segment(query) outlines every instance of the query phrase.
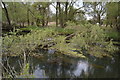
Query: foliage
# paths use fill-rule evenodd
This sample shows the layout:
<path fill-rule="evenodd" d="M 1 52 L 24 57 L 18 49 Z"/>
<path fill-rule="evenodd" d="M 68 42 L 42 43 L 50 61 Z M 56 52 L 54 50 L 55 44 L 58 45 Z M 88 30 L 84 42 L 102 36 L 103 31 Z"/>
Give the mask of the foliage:
<path fill-rule="evenodd" d="M 76 24 L 74 22 L 70 21 L 69 20 L 66 24 L 68 25 L 66 26 L 76 26 Z"/>
<path fill-rule="evenodd" d="M 75 47 L 77 51 L 78 50 L 81 52 L 85 50 L 89 51 L 86 53 L 90 53 L 91 55 L 92 51 L 94 52 L 94 50 L 99 51 L 98 53 L 100 54 L 96 55 L 94 54 L 94 56 L 98 57 L 104 55 L 102 54 L 104 51 L 108 51 L 105 53 L 104 54 L 114 53 L 113 52 L 117 50 L 117 49 L 112 43 L 112 42 L 111 40 L 108 44 L 106 41 L 107 38 L 105 37 L 107 36 L 105 31 L 100 27 L 96 25 L 95 25 L 88 24 L 84 25 L 84 29 L 82 26 L 83 26 L 82 24 L 81 29 L 79 29 L 76 33 L 76 34 L 71 40 L 70 44 L 74 46 L 74 49 Z M 100 55 L 101 50 L 102 52 Z"/>
<path fill-rule="evenodd" d="M 120 11 L 119 10 L 119 3 L 117 2 L 110 3 L 112 2 L 106 4 L 106 10 L 107 12 L 106 21 L 107 19 L 106 23 L 114 27 L 115 28 L 119 28 L 119 19 L 120 21 L 119 17 L 118 19 Z"/>
<path fill-rule="evenodd" d="M 120 39 L 120 35 L 119 37 L 120 33 L 114 30 L 110 30 L 112 31 L 106 31 L 106 35 L 110 38 L 114 40 L 119 40 Z"/>
<path fill-rule="evenodd" d="M 110 42 L 107 44 L 106 49 L 108 52 L 114 53 L 114 51 L 118 50 L 118 48 L 114 46 L 113 47 L 113 43 L 111 39 Z"/>
<path fill-rule="evenodd" d="M 61 28 L 57 28 L 55 29 L 57 33 L 58 32 L 60 34 L 71 34 L 75 32 L 75 30 L 73 29 Z"/>
<path fill-rule="evenodd" d="M 105 8 L 106 3 L 102 2 L 84 2 L 84 9 L 86 12 L 86 14 L 93 17 L 93 23 L 97 23 L 102 24 L 102 19 L 104 16 L 106 11 Z"/>
<path fill-rule="evenodd" d="M 66 44 L 65 39 L 67 37 L 63 36 L 60 36 L 56 37 L 54 41 L 56 44 L 57 45 L 55 45 L 50 48 L 55 49 L 59 51 L 60 51 L 60 53 L 74 57 L 76 57 L 87 58 L 82 54 L 78 54 L 77 52 L 73 52 L 72 50 L 76 50 L 77 49 L 72 46 L 70 45 L 72 44 Z"/>
<path fill-rule="evenodd" d="M 49 47 L 50 48 L 51 48 L 61 52 L 62 53 L 67 55 L 76 56 L 82 57 L 84 53 L 84 51 L 87 51 L 88 55 L 90 50 L 90 54 L 92 53 L 91 50 L 93 51 L 97 51 L 102 50 L 99 52 L 103 51 L 107 52 L 105 53 L 104 54 L 111 53 L 117 50 L 117 49 L 114 45 L 113 47 L 112 41 L 108 42 L 106 42 L 106 36 L 107 36 L 104 30 L 100 27 L 96 25 L 86 24 L 79 24 L 77 25 L 77 29 L 73 27 L 72 30 L 69 26 L 65 28 L 59 28 L 51 27 L 35 29 L 31 30 L 31 33 L 29 33 L 23 36 L 17 36 L 13 35 L 7 36 L 3 38 L 3 49 L 4 53 L 11 53 L 13 55 L 17 54 L 18 55 L 19 55 L 24 52 L 29 53 L 34 50 L 40 45 L 42 45 L 41 49 L 42 47 L 43 49 L 45 45 L 53 44 L 53 43 L 55 44 Z M 75 35 L 68 40 L 66 40 L 67 36 L 72 35 L 70 34 L 74 34 Z M 76 50 L 80 52 L 81 53 L 78 53 L 70 50 Z M 102 56 L 103 54 L 99 54 L 99 56 Z M 66 43 L 66 41 L 69 41 L 69 43 Z M 62 36 L 61 34 L 62 32 Z M 69 35 L 66 35 L 67 34 Z M 94 55 L 95 57 L 95 54 Z M 98 55 L 97 56 L 98 58 Z"/>
<path fill-rule="evenodd" d="M 33 75 L 29 73 L 30 67 L 29 63 L 26 63 L 23 67 L 21 74 L 16 77 L 19 78 L 34 78 L 34 76 Z"/>

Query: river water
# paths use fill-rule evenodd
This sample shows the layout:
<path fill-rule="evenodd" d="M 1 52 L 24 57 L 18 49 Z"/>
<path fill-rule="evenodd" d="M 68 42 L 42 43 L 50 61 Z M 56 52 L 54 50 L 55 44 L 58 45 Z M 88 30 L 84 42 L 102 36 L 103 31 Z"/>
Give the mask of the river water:
<path fill-rule="evenodd" d="M 87 59 L 74 58 L 67 56 L 63 55 L 60 55 L 56 53 L 55 54 L 53 50 L 48 50 L 50 51 L 41 51 L 39 52 L 43 54 L 43 57 L 28 57 L 27 59 L 27 63 L 29 63 L 29 73 L 33 75 L 35 79 L 36 78 L 118 78 L 120 75 L 120 57 L 118 56 L 113 57 L 115 58 L 106 58 L 106 57 L 101 59 L 93 57 L 92 56 Z M 10 67 L 19 74 L 22 70 L 22 65 L 24 61 L 23 58 L 17 57 L 3 57 L 3 60 L 4 66 L 7 60 L 9 65 L 10 66 L 6 65 L 6 67 Z M 37 54 L 39 54 L 38 52 Z"/>

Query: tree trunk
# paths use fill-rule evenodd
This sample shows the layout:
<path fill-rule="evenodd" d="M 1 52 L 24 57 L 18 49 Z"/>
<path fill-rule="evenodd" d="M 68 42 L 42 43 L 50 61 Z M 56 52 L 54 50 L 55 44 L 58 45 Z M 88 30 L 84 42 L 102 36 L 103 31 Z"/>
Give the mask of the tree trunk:
<path fill-rule="evenodd" d="M 45 24 L 45 8 L 43 6 L 42 13 L 42 25 L 44 28 Z"/>
<path fill-rule="evenodd" d="M 28 27 L 30 25 L 29 16 L 29 10 L 27 8 L 27 15 Z"/>
<path fill-rule="evenodd" d="M 45 26 L 48 26 L 49 18 L 49 12 L 50 10 L 48 6 L 46 14 L 47 16 Z"/>
<path fill-rule="evenodd" d="M 62 14 L 60 2 L 58 2 L 59 15 L 59 22 L 61 27 L 65 27 L 63 25 L 63 15 Z"/>
<path fill-rule="evenodd" d="M 4 6 L 4 10 L 6 15 L 7 20 L 9 25 L 11 26 L 11 24 L 9 16 L 8 11 L 6 7 L 4 2 L 2 2 L 3 6 Z"/>
<path fill-rule="evenodd" d="M 118 25 L 118 30 L 120 34 L 120 0 L 118 3 L 119 8 L 118 6 L 118 23 L 117 21 Z"/>
<path fill-rule="evenodd" d="M 27 61 L 27 57 L 25 51 L 24 53 L 24 65 L 26 65 Z"/>
<path fill-rule="evenodd" d="M 68 2 L 66 2 L 65 5 L 65 25 L 68 19 L 67 18 L 68 14 L 67 16 L 68 12 Z"/>
<path fill-rule="evenodd" d="M 24 22 L 22 22 L 22 26 L 24 27 Z"/>
<path fill-rule="evenodd" d="M 99 12 L 98 14 L 98 22 L 100 26 L 101 24 L 101 18 Z"/>
<path fill-rule="evenodd" d="M 57 2 L 56 7 L 56 27 L 58 27 L 58 6 L 59 2 Z"/>

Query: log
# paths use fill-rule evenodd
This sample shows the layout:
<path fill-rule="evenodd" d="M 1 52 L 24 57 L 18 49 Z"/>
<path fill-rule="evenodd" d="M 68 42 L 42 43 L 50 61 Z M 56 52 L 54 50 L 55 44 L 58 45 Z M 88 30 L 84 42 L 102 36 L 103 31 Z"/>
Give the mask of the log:
<path fill-rule="evenodd" d="M 67 36 L 66 36 L 65 40 L 69 40 L 76 35 L 75 34 L 74 32 L 73 34 L 71 34 Z"/>

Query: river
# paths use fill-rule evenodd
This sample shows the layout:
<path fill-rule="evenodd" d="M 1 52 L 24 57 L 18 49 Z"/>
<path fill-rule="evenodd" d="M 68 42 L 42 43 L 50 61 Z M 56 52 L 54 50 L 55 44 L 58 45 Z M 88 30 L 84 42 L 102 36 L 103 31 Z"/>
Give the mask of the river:
<path fill-rule="evenodd" d="M 118 78 L 120 75 L 120 58 L 117 54 L 114 58 L 105 58 L 107 57 L 100 59 L 101 58 L 96 58 L 92 56 L 91 56 L 87 59 L 74 58 L 63 55 L 61 55 L 53 52 L 55 51 L 53 50 L 46 51 L 42 50 L 39 52 L 44 55 L 42 56 L 44 57 L 28 57 L 27 59 L 27 63 L 29 63 L 29 73 L 33 75 L 35 79 L 36 78 Z M 3 64 L 8 67 L 10 66 L 11 68 L 19 74 L 21 72 L 22 68 L 22 66 L 24 62 L 23 58 L 17 57 L 3 57 Z M 5 64 L 6 62 L 7 60 L 9 65 L 9 66 Z"/>

